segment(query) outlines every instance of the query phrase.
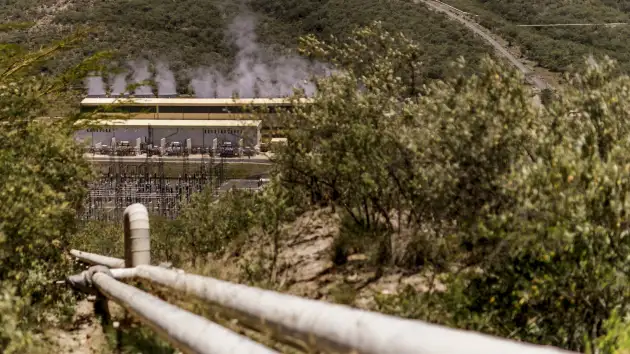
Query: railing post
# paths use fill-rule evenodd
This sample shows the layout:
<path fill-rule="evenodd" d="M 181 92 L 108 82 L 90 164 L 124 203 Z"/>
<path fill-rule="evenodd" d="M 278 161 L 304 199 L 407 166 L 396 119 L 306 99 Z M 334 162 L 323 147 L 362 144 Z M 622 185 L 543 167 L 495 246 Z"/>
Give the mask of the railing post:
<path fill-rule="evenodd" d="M 150 265 L 150 240 L 149 219 L 148 212 L 145 206 L 139 203 L 135 203 L 127 207 L 124 212 L 124 238 L 125 260 L 125 267 L 128 268 L 140 265 Z"/>

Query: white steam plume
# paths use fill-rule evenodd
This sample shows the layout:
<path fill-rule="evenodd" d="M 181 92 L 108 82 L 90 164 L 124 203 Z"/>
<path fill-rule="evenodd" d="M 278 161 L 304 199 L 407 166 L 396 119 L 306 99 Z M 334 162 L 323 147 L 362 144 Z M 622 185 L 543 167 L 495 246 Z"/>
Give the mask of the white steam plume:
<path fill-rule="evenodd" d="M 155 80 L 157 84 L 158 88 L 158 96 L 177 95 L 176 86 L 177 88 L 176 81 L 174 75 L 170 70 L 166 64 L 159 62 L 156 66 L 156 71 L 157 71 Z"/>
<path fill-rule="evenodd" d="M 316 90 L 311 78 L 316 75 L 320 76 L 327 75 L 331 72 L 327 65 L 320 63 L 313 63 L 298 56 L 286 55 L 278 57 L 272 53 L 261 48 L 257 41 L 255 18 L 250 14 L 239 14 L 227 28 L 228 35 L 232 40 L 237 48 L 236 60 L 229 74 L 223 74 L 215 67 L 198 68 L 193 73 L 193 78 L 190 83 L 197 97 L 216 98 L 227 98 L 235 94 L 243 98 L 262 97 L 275 97 L 288 96 L 293 93 L 294 88 L 302 88 L 307 96 L 312 96 Z M 155 81 L 158 87 L 158 96 L 169 96 L 176 95 L 177 84 L 174 75 L 166 63 L 158 61 L 156 65 Z M 136 61 L 128 64 L 133 71 L 133 82 L 138 83 L 152 78 L 146 61 Z M 123 73 L 116 76 L 110 84 L 112 96 L 118 96 L 127 94 L 127 74 Z M 99 78 L 89 78 L 86 83 L 90 95 L 100 95 L 105 94 L 105 90 Z M 135 89 L 135 95 L 153 95 L 151 86 L 140 86 Z"/>
<path fill-rule="evenodd" d="M 234 42 L 238 50 L 233 71 L 230 76 L 225 76 L 213 69 L 199 69 L 191 83 L 197 97 L 230 97 L 235 93 L 244 98 L 259 97 L 274 97 L 291 95 L 294 88 L 303 88 L 307 95 L 312 95 L 315 89 L 310 77 L 326 68 L 321 64 L 313 64 L 297 56 L 283 56 L 274 60 L 270 60 L 272 54 L 264 52 L 258 44 L 255 29 L 255 18 L 248 14 L 242 14 L 237 16 L 228 28 L 228 34 Z"/>
<path fill-rule="evenodd" d="M 111 90 L 111 94 L 115 96 L 121 95 L 125 93 L 127 86 L 126 77 L 125 73 L 117 75 L 114 79 L 111 85 L 112 89 Z"/>
<path fill-rule="evenodd" d="M 85 81 L 88 93 L 88 96 L 99 96 L 104 95 L 106 94 L 105 85 L 101 76 L 97 76 L 95 75 L 93 76 L 88 76 Z"/>
<path fill-rule="evenodd" d="M 139 84 L 144 81 L 151 79 L 151 74 L 148 67 L 148 63 L 145 61 L 138 61 L 130 64 L 133 70 L 133 79 L 135 84 Z M 151 87 L 147 85 L 144 85 L 135 87 L 135 95 L 152 95 L 153 93 Z"/>

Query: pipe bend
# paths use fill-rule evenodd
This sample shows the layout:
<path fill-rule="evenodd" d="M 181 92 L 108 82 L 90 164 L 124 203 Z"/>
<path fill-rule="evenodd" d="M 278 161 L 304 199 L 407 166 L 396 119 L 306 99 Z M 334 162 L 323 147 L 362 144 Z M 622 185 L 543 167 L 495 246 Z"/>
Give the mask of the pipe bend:
<path fill-rule="evenodd" d="M 127 207 L 124 212 L 124 236 L 125 258 L 125 266 L 128 268 L 143 264 L 150 264 L 150 228 L 148 211 L 145 206 L 139 203 L 135 203 Z"/>
<path fill-rule="evenodd" d="M 145 206 L 139 203 L 135 203 L 127 207 L 124 212 L 124 217 L 125 223 L 129 223 L 130 229 L 149 229 L 149 217 L 148 212 Z"/>

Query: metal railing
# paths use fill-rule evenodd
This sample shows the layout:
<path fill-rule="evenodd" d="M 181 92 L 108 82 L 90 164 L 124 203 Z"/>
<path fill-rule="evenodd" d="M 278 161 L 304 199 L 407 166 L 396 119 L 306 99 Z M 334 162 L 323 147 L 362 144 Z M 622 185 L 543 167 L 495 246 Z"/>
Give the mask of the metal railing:
<path fill-rule="evenodd" d="M 308 352 L 343 353 L 355 353 L 436 354 L 440 353 L 465 354 L 481 353 L 488 354 L 535 354 L 568 353 L 557 348 L 534 345 L 446 327 L 381 314 L 270 291 L 150 265 L 148 212 L 141 204 L 133 204 L 125 210 L 125 260 L 73 250 L 71 254 L 83 262 L 97 265 L 80 274 L 69 277 L 67 281 L 81 290 L 96 292 L 119 304 L 177 348 L 187 353 L 273 353 L 277 352 L 206 319 L 172 305 L 121 281 L 128 279 L 141 279 L 170 288 L 206 301 L 223 315 L 235 319 L 244 326 Z"/>

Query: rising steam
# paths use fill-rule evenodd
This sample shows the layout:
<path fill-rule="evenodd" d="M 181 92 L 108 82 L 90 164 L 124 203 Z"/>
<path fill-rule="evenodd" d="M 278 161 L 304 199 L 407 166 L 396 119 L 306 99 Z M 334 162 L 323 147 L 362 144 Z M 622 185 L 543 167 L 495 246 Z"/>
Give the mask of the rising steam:
<path fill-rule="evenodd" d="M 286 96 L 292 94 L 294 88 L 303 88 L 308 96 L 314 92 L 314 84 L 308 79 L 314 74 L 323 70 L 323 64 L 312 64 L 302 58 L 285 56 L 271 60 L 272 54 L 262 50 L 258 44 L 255 29 L 255 18 L 248 14 L 241 14 L 235 18 L 228 28 L 228 35 L 234 42 L 238 50 L 234 67 L 231 75 L 226 76 L 211 68 L 199 69 L 191 83 L 197 97 L 230 97 L 236 94 L 241 97 L 271 97 Z"/>
<path fill-rule="evenodd" d="M 117 96 L 122 95 L 125 93 L 127 86 L 126 75 L 124 74 L 118 74 L 118 75 L 114 77 L 113 81 L 110 86 L 111 88 L 111 95 L 113 96 Z"/>
<path fill-rule="evenodd" d="M 131 64 L 133 71 L 133 80 L 134 84 L 140 84 L 143 82 L 151 79 L 152 75 L 149 69 L 148 63 L 144 61 L 138 61 Z M 146 85 L 145 85 L 135 87 L 135 95 L 140 96 L 149 96 L 153 95 L 151 87 Z"/>
<path fill-rule="evenodd" d="M 170 71 L 167 65 L 163 63 L 158 63 L 156 66 L 156 75 L 155 80 L 157 84 L 158 88 L 158 95 L 163 96 L 169 96 L 177 94 L 176 87 L 176 82 L 174 74 Z"/>
<path fill-rule="evenodd" d="M 226 98 L 236 95 L 243 98 L 264 97 L 277 97 L 291 95 L 296 88 L 303 89 L 307 96 L 311 96 L 316 88 L 310 79 L 315 75 L 323 75 L 329 72 L 326 66 L 320 63 L 313 63 L 296 56 L 286 56 L 274 57 L 272 53 L 264 50 L 259 46 L 256 35 L 256 20 L 251 14 L 239 14 L 227 28 L 228 36 L 234 43 L 237 49 L 236 59 L 230 74 L 223 74 L 213 67 L 197 68 L 190 83 L 197 97 L 212 98 Z M 128 84 L 139 83 L 148 80 L 154 80 L 157 85 L 159 96 L 172 96 L 177 94 L 177 86 L 174 74 L 165 63 L 159 62 L 155 64 L 155 75 L 152 74 L 146 61 L 138 61 L 128 63 L 132 71 L 133 83 L 128 83 L 125 74 L 118 74 L 110 84 L 112 96 L 124 95 Z M 90 77 L 86 83 L 89 95 L 105 95 L 105 86 L 99 77 Z M 153 95 L 151 86 L 137 86 L 134 91 L 135 95 Z"/>
<path fill-rule="evenodd" d="M 87 87 L 88 95 L 91 96 L 101 96 L 106 95 L 106 91 L 104 82 L 100 76 L 88 76 L 85 83 Z"/>

